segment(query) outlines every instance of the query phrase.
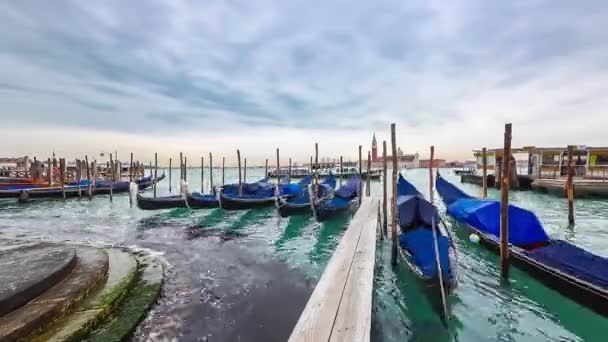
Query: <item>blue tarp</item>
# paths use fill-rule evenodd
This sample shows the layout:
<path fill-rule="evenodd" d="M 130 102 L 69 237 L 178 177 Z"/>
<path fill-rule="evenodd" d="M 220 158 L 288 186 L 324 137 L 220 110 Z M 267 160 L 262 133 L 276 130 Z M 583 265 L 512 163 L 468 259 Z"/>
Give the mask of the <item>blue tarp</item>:
<path fill-rule="evenodd" d="M 352 177 L 343 185 L 335 192 L 335 196 L 345 199 L 349 200 L 354 198 L 357 196 L 359 189 L 361 180 L 357 177 Z"/>
<path fill-rule="evenodd" d="M 433 233 L 431 229 L 424 227 L 419 227 L 400 234 L 399 240 L 401 248 L 407 250 L 411 255 L 412 262 L 420 269 L 424 276 L 429 278 L 437 276 L 437 266 L 434 245 Z M 439 256 L 442 272 L 447 279 L 451 279 L 448 248 L 449 244 L 447 237 L 437 234 L 437 240 L 439 251 Z"/>
<path fill-rule="evenodd" d="M 604 289 L 608 289 L 608 259 L 591 253 L 568 242 L 560 240 L 556 241 L 544 247 L 525 252 L 531 258 L 551 267 L 558 269 L 563 272 L 600 287 Z"/>
<path fill-rule="evenodd" d="M 499 201 L 491 200 L 472 199 L 460 199 L 448 206 L 447 212 L 458 220 L 463 222 L 485 233 L 491 234 L 498 238 L 500 235 L 500 213 L 501 205 Z M 541 223 L 534 213 L 510 204 L 508 209 L 509 215 L 508 223 L 509 229 L 509 243 L 520 246 L 531 245 L 548 241 L 550 238 L 544 229 Z"/>
<path fill-rule="evenodd" d="M 439 217 L 436 208 L 421 195 L 416 195 L 414 196 L 399 196 L 397 200 L 398 210 L 399 224 L 402 228 L 406 228 L 412 225 L 416 225 L 421 224 L 426 226 L 430 226 L 434 223 L 439 224 Z"/>
<path fill-rule="evenodd" d="M 457 187 L 445 180 L 437 173 L 436 182 L 435 186 L 437 190 L 442 198 L 447 207 L 457 200 L 464 198 L 473 198 L 473 196 L 469 195 Z"/>
<path fill-rule="evenodd" d="M 417 195 L 422 195 L 417 189 L 417 188 L 410 183 L 403 177 L 401 173 L 400 172 L 397 187 L 397 192 L 398 196 L 404 196 L 408 195 L 412 196 Z"/>

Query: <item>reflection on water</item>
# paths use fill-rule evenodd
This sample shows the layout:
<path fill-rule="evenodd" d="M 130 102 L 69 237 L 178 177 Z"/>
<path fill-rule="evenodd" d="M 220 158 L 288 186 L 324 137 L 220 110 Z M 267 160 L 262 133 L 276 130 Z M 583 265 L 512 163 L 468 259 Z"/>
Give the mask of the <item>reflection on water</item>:
<path fill-rule="evenodd" d="M 273 207 L 257 210 L 227 212 L 221 209 L 193 210 L 185 208 L 160 211 L 144 211 L 129 207 L 128 196 L 115 195 L 112 204 L 107 196 L 96 197 L 91 201 L 84 199 L 37 201 L 24 205 L 11 201 L 0 201 L 0 235 L 59 241 L 81 241 L 102 245 L 121 245 L 143 248 L 158 254 L 167 264 L 163 295 L 157 306 L 138 330 L 135 340 L 158 340 L 174 338 L 186 341 L 204 340 L 215 341 L 284 341 L 289 335 L 300 313 L 350 220 L 349 215 L 321 223 L 308 216 L 279 218 Z M 468 241 L 468 233 L 447 217 L 446 222 L 455 234 L 455 242 L 459 255 L 459 287 L 449 301 L 452 318 L 445 327 L 437 314 L 436 299 L 425 293 L 423 286 L 403 265 L 390 266 L 391 241 L 378 241 L 377 245 L 372 334 L 372 341 L 603 341 L 608 320 L 549 289 L 516 268 L 512 269 L 509 283 L 500 281 L 498 255 Z M 599 254 L 608 256 L 608 202 L 596 199 L 575 200 L 576 226 L 567 228 L 566 199 L 525 191 L 511 193 L 511 201 L 535 211 L 552 236 L 567 239 Z M 423 192 L 428 191 L 428 173 L 424 170 L 408 170 L 405 175 Z M 443 174 L 471 194 L 480 194 L 480 187 L 460 182 L 446 169 Z M 190 169 L 189 180 L 200 180 L 200 170 Z M 249 177 L 262 177 L 263 169 L 248 170 Z M 375 182 L 372 191 L 381 198 L 381 182 Z M 167 178 L 158 189 L 160 194 L 168 193 Z M 445 209 L 439 196 L 435 194 L 435 201 L 443 215 Z M 226 176 L 227 182 L 236 181 L 236 172 Z M 500 192 L 490 189 L 489 195 L 497 199 Z M 173 171 L 174 189 L 177 184 L 177 170 Z M 198 189 L 201 184 L 190 184 L 190 189 Z M 221 174 L 216 172 L 214 179 L 221 179 Z"/>

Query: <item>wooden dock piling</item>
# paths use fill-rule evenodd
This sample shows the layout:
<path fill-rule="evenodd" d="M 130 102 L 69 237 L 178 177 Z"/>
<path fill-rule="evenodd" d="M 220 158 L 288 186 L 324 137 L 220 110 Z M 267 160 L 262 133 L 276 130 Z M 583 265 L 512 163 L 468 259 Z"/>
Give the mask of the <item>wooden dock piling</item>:
<path fill-rule="evenodd" d="M 238 165 L 239 189 L 239 196 L 242 196 L 242 178 L 241 161 L 240 150 L 237 149 L 237 161 Z"/>
<path fill-rule="evenodd" d="M 61 158 L 59 160 L 59 168 L 61 181 L 61 185 L 62 197 L 65 202 L 66 197 L 65 188 L 65 159 Z"/>
<path fill-rule="evenodd" d="M 169 192 L 172 193 L 172 158 L 169 158 L 169 167 L 168 171 L 169 175 L 169 182 L 168 180 L 169 186 Z"/>
<path fill-rule="evenodd" d="M 209 153 L 209 163 L 210 181 L 210 193 L 216 194 L 215 193 L 213 182 L 213 166 L 212 153 Z"/>
<path fill-rule="evenodd" d="M 392 160 L 393 167 L 392 174 L 392 189 L 391 214 L 392 218 L 391 225 L 392 250 L 391 251 L 391 263 L 393 266 L 397 264 L 398 245 L 397 236 L 397 181 L 398 171 L 397 156 L 396 133 L 396 125 L 393 123 L 391 127 Z"/>
<path fill-rule="evenodd" d="M 487 148 L 483 146 L 482 151 L 482 198 L 487 198 L 488 183 L 487 182 Z"/>
<path fill-rule="evenodd" d="M 245 156 L 244 160 L 243 175 L 243 182 L 247 182 L 247 159 Z"/>
<path fill-rule="evenodd" d="M 266 157 L 265 162 L 265 173 L 264 177 L 269 177 L 268 166 L 268 160 Z M 278 170 L 277 171 L 278 173 Z"/>
<path fill-rule="evenodd" d="M 223 155 L 222 160 L 222 186 L 225 185 L 225 158 Z"/>
<path fill-rule="evenodd" d="M 339 186 L 342 186 L 343 176 L 343 157 L 341 154 L 340 159 L 340 166 L 339 173 L 340 171 L 339 180 Z"/>
<path fill-rule="evenodd" d="M 201 157 L 201 194 L 202 194 L 206 193 L 204 191 L 204 157 Z"/>
<path fill-rule="evenodd" d="M 574 167 L 573 154 L 574 146 L 569 144 L 567 148 L 568 158 L 568 166 L 567 170 L 568 170 L 567 176 L 566 191 L 568 203 L 568 221 L 569 225 L 573 225 L 575 221 L 574 218 L 574 187 L 573 183 Z"/>
<path fill-rule="evenodd" d="M 183 175 L 184 182 L 187 182 L 187 158 L 188 157 L 184 156 L 184 168 L 183 166 L 184 177 Z"/>
<path fill-rule="evenodd" d="M 131 208 L 133 204 L 133 194 L 131 193 L 132 185 L 134 180 L 133 159 L 133 154 L 131 151 L 130 156 L 129 175 L 129 203 Z"/>
<path fill-rule="evenodd" d="M 385 139 L 383 142 L 383 218 L 382 222 L 383 228 L 383 236 L 388 236 L 388 229 L 387 231 L 388 224 L 387 219 L 388 221 L 388 214 L 387 191 L 388 180 L 387 163 L 387 144 Z"/>
<path fill-rule="evenodd" d="M 87 190 L 87 195 L 90 201 L 92 198 L 92 186 L 91 173 L 90 166 L 88 160 L 88 156 L 85 155 L 85 159 L 87 178 L 88 183 Z"/>
<path fill-rule="evenodd" d="M 280 195 L 280 177 L 281 176 L 277 175 L 277 183 L 276 187 L 275 192 L 277 199 L 277 204 L 278 202 L 278 198 Z M 280 170 L 280 159 L 279 148 L 277 148 L 276 151 L 276 161 L 277 171 Z"/>
<path fill-rule="evenodd" d="M 290 156 L 289 160 L 288 171 L 288 175 L 289 179 L 291 179 L 292 171 L 292 159 Z"/>
<path fill-rule="evenodd" d="M 51 158 L 48 158 L 48 166 L 47 170 L 48 186 L 51 187 L 52 187 L 53 183 L 53 167 L 51 162 Z"/>
<path fill-rule="evenodd" d="M 366 196 L 368 196 L 368 198 L 371 194 L 371 178 L 370 174 L 371 170 L 371 153 L 372 152 L 368 151 L 367 168 L 366 187 Z"/>
<path fill-rule="evenodd" d="M 110 190 L 109 194 L 110 202 L 114 201 L 113 200 L 113 194 L 114 176 L 114 167 L 112 155 L 110 152 L 109 156 L 110 160 L 109 164 L 110 162 Z M 107 176 L 107 171 L 106 173 L 106 178 Z"/>
<path fill-rule="evenodd" d="M 362 145 L 359 145 L 358 149 L 359 157 L 359 180 L 360 178 L 358 193 L 358 202 L 360 206 L 362 202 L 363 192 L 363 186 L 362 167 Z"/>
<path fill-rule="evenodd" d="M 501 192 L 501 203 L 500 226 L 500 247 L 501 269 L 501 275 L 504 279 L 508 279 L 509 273 L 510 259 L 508 242 L 509 240 L 508 217 L 509 195 L 510 167 L 512 163 L 509 162 L 511 155 L 512 125 L 510 123 L 505 124 L 503 161 L 507 161 L 502 163 Z"/>
<path fill-rule="evenodd" d="M 433 191 L 434 185 L 433 173 L 434 153 L 434 146 L 431 146 L 430 149 L 429 171 L 429 199 L 432 204 L 434 195 Z"/>
<path fill-rule="evenodd" d="M 318 143 L 315 142 L 315 171 L 313 174 L 313 187 L 314 191 L 313 194 L 317 195 L 318 191 L 319 177 L 319 172 L 318 153 Z"/>
<path fill-rule="evenodd" d="M 154 166 L 154 174 L 153 189 L 153 193 L 155 199 L 157 196 L 157 187 L 158 169 L 158 161 L 157 154 L 155 151 L 155 154 L 154 159 L 155 157 Z"/>

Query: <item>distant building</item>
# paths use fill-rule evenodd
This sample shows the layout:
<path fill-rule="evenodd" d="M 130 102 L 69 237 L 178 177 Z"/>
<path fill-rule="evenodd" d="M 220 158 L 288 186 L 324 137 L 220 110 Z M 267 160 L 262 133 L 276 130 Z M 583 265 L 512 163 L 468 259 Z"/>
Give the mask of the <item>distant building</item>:
<path fill-rule="evenodd" d="M 404 154 L 403 150 L 398 146 L 397 153 L 397 160 L 399 168 L 419 168 L 419 153 L 411 154 Z M 377 143 L 376 138 L 374 133 L 372 141 L 372 167 L 377 168 L 383 168 L 383 156 L 378 156 L 377 147 Z M 392 167 L 392 155 L 387 155 L 387 162 L 389 167 Z"/>
<path fill-rule="evenodd" d="M 433 159 L 433 168 L 445 168 L 446 166 L 446 161 L 443 159 Z M 429 159 L 419 160 L 419 167 L 422 168 L 428 168 L 430 165 L 430 161 Z"/>

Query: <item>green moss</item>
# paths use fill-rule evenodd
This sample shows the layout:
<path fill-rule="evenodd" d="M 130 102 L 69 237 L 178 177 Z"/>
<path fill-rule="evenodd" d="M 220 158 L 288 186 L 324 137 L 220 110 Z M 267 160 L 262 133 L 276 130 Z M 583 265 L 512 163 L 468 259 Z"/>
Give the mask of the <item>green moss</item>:
<path fill-rule="evenodd" d="M 128 276 L 124 278 L 107 292 L 103 295 L 97 307 L 101 308 L 105 310 L 113 308 L 117 304 L 121 302 L 121 301 L 128 292 L 128 290 L 133 284 L 138 272 L 134 271 L 130 272 Z"/>
<path fill-rule="evenodd" d="M 113 319 L 103 328 L 93 333 L 88 339 L 90 341 L 122 341 L 127 339 L 136 327 L 140 321 L 144 318 L 147 311 L 151 304 L 154 303 L 160 292 L 161 284 L 159 283 L 150 285 L 144 282 L 140 282 L 129 292 L 128 296 L 122 306 L 116 312 Z"/>

